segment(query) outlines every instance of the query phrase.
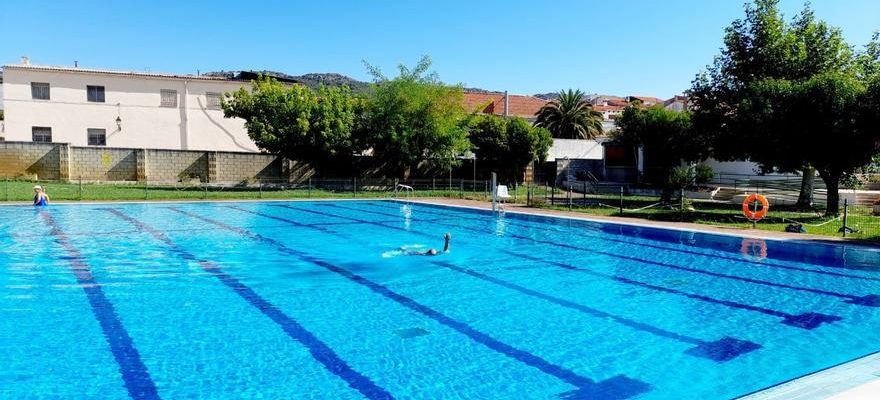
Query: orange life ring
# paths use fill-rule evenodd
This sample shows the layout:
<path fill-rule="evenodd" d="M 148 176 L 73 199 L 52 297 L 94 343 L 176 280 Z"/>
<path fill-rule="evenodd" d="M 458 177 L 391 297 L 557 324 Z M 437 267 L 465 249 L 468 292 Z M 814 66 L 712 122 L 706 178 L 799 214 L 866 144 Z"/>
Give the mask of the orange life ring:
<path fill-rule="evenodd" d="M 749 220 L 756 221 L 764 218 L 769 210 L 769 203 L 765 196 L 758 194 L 751 194 L 744 199 L 742 203 L 742 209 L 743 213 Z M 762 207 L 757 210 L 752 210 L 752 204 L 759 201 Z"/>

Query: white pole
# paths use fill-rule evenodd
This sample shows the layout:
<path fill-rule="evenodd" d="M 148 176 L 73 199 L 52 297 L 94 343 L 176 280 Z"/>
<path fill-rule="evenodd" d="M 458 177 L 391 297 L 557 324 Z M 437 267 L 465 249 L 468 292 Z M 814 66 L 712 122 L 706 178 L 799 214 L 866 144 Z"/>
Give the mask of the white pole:
<path fill-rule="evenodd" d="M 492 198 L 492 209 L 493 213 L 496 212 L 496 208 L 497 186 L 497 176 L 495 172 L 491 172 Z"/>

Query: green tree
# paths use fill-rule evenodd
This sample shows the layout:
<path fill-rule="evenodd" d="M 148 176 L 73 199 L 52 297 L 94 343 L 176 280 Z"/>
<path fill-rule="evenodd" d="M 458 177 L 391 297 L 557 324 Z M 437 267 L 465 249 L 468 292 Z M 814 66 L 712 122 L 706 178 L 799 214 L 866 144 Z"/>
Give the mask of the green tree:
<path fill-rule="evenodd" d="M 638 104 L 629 104 L 616 121 L 617 129 L 612 135 L 613 140 L 621 144 L 643 148 L 645 156 L 645 167 L 656 171 L 655 181 L 663 186 L 661 201 L 669 202 L 676 184 L 673 180 L 672 171 L 681 165 L 682 161 L 688 162 L 699 161 L 705 158 L 708 152 L 708 145 L 693 134 L 690 113 L 666 109 L 659 105 L 647 108 L 642 107 Z"/>
<path fill-rule="evenodd" d="M 358 100 L 352 96 L 348 87 L 319 88 L 316 93 L 302 85 L 285 85 L 271 78 L 261 77 L 252 83 L 252 89 L 242 88 L 235 92 L 225 94 L 223 103 L 224 117 L 244 119 L 248 135 L 260 149 L 292 159 L 306 161 L 320 172 L 331 171 L 338 168 L 339 164 L 350 165 L 353 151 L 352 134 Z"/>
<path fill-rule="evenodd" d="M 524 119 L 519 117 L 509 118 L 504 118 L 492 115 L 475 115 L 468 119 L 467 127 L 469 134 L 469 139 L 479 159 L 489 165 L 493 169 L 499 171 L 502 177 L 509 179 L 521 179 L 523 171 L 529 163 L 535 160 L 542 161 L 546 159 L 549 149 L 552 144 L 552 139 L 549 131 L 543 128 L 533 126 Z"/>
<path fill-rule="evenodd" d="M 395 173 L 407 178 L 423 163 L 435 168 L 449 168 L 460 163 L 457 156 L 467 151 L 470 147 L 462 122 L 466 116 L 463 105 L 463 90 L 461 86 L 446 85 L 440 81 L 434 73 L 428 73 L 431 63 L 430 58 L 425 55 L 413 69 L 399 65 L 399 76 L 389 80 L 378 69 L 366 64 L 374 79 L 368 98 L 368 102 L 359 129 L 359 137 L 368 148 L 372 148 L 374 156 L 381 158 Z"/>
<path fill-rule="evenodd" d="M 602 121 L 602 114 L 594 110 L 591 104 L 585 100 L 584 93 L 579 90 L 568 89 L 567 91 L 560 91 L 557 99 L 546 104 L 538 111 L 537 116 L 536 126 L 548 129 L 555 138 L 578 139 L 593 139 L 603 134 Z"/>
<path fill-rule="evenodd" d="M 786 23 L 778 8 L 778 0 L 757 0 L 752 4 L 747 5 L 745 18 L 733 22 L 725 31 L 724 46 L 721 53 L 704 73 L 697 76 L 689 93 L 695 129 L 698 135 L 711 137 L 713 156 L 720 160 L 749 159 L 758 163 L 764 172 L 777 171 L 787 172 L 802 171 L 804 176 L 799 204 L 809 203 L 815 166 L 791 153 L 782 152 L 770 146 L 755 146 L 778 132 L 764 129 L 769 120 L 755 118 L 753 101 L 750 97 L 762 81 L 770 79 L 803 82 L 818 74 L 835 72 L 846 73 L 853 69 L 853 54 L 839 30 L 816 18 L 808 5 L 791 23 Z M 785 107 L 782 104 L 764 104 L 768 107 Z M 771 101 L 774 95 L 761 100 Z M 763 117 L 774 115 L 766 112 Z"/>

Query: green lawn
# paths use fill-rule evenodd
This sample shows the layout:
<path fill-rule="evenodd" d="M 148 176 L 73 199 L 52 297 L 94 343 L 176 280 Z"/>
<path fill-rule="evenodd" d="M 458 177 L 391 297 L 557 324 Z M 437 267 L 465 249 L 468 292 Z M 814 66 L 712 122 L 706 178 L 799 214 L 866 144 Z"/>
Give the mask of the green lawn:
<path fill-rule="evenodd" d="M 53 201 L 98 201 L 169 200 L 268 199 L 342 198 L 385 198 L 392 197 L 393 193 L 385 188 L 376 188 L 376 190 L 330 190 L 304 186 L 293 188 L 289 187 L 281 188 L 273 185 L 238 187 L 227 187 L 184 184 L 159 186 L 138 184 L 86 183 L 81 185 L 75 183 L 18 181 L 2 181 L 0 185 L 0 201 L 16 202 L 31 201 L 33 194 L 32 188 L 36 184 L 40 184 Z M 442 197 L 476 199 L 484 200 L 488 198 L 483 190 L 461 190 L 454 188 L 450 190 L 421 190 L 413 192 L 416 197 Z"/>
<path fill-rule="evenodd" d="M 389 198 L 394 194 L 386 188 L 373 187 L 377 190 L 342 191 L 303 187 L 295 188 L 281 188 L 269 186 L 227 187 L 179 184 L 175 186 L 162 186 L 130 184 L 114 184 L 39 182 L 54 201 L 105 201 L 258 199 L 357 198 Z M 573 207 L 573 211 L 594 215 L 617 216 L 662 221 L 689 222 L 728 227 L 748 228 L 752 225 L 743 218 L 739 205 L 698 202 L 691 203 L 693 211 L 680 212 L 677 207 L 655 207 L 637 211 L 626 211 L 621 215 L 618 208 L 620 197 L 615 195 L 587 196 L 590 202 L 600 202 L 609 206 L 590 205 Z M 772 207 L 768 218 L 757 223 L 756 228 L 765 230 L 782 231 L 792 220 L 805 224 L 808 233 L 829 236 L 838 236 L 842 221 L 838 220 L 819 226 L 815 226 L 829 221 L 819 209 L 804 210 L 782 207 Z M 851 208 L 847 225 L 860 231 L 847 236 L 858 239 L 880 241 L 880 217 L 873 216 L 869 207 Z M 30 202 L 33 195 L 32 188 L 35 183 L 31 181 L 2 181 L 0 185 L 0 202 Z M 454 188 L 445 190 L 416 190 L 414 197 L 438 197 L 489 200 L 484 190 L 462 190 Z M 548 205 L 545 199 L 549 194 L 544 186 L 532 186 L 533 206 L 550 209 L 568 210 L 567 205 Z M 624 198 L 624 208 L 630 210 L 642 208 L 657 203 L 657 197 L 629 196 Z M 523 186 L 510 191 L 518 203 L 525 203 L 527 190 Z M 557 202 L 565 202 L 565 192 L 556 191 Z M 576 194 L 572 197 L 575 202 L 583 200 L 583 195 Z"/>
<path fill-rule="evenodd" d="M 671 207 L 660 206 L 638 211 L 626 211 L 622 214 L 615 208 L 593 205 L 583 207 L 573 206 L 571 210 L 594 215 L 617 216 L 662 221 L 685 222 L 740 228 L 751 228 L 752 224 L 742 216 L 741 207 L 735 204 L 724 204 L 705 202 L 691 202 L 692 210 L 681 212 L 677 206 Z M 771 207 L 769 216 L 755 224 L 756 229 L 784 232 L 786 226 L 795 221 L 803 224 L 809 234 L 830 236 L 841 236 L 840 230 L 843 220 L 825 217 L 822 209 L 798 209 L 791 207 Z M 871 207 L 850 207 L 847 220 L 847 225 L 860 231 L 848 234 L 847 237 L 875 241 L 880 241 L 880 216 L 873 216 Z M 651 205 L 657 202 L 657 197 L 626 197 L 624 207 L 631 210 Z M 604 196 L 599 200 L 606 204 L 618 206 L 619 199 L 612 196 Z M 541 208 L 568 210 L 568 205 L 558 205 L 540 204 Z"/>

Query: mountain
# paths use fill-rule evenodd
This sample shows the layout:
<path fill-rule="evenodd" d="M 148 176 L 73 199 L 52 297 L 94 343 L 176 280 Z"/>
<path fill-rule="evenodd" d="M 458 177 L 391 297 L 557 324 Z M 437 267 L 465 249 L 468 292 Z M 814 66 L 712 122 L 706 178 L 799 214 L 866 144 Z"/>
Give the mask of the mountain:
<path fill-rule="evenodd" d="M 282 82 L 295 83 L 300 83 L 314 89 L 321 85 L 329 87 L 349 86 L 355 92 L 365 91 L 369 84 L 338 73 L 310 73 L 302 75 L 292 75 L 275 71 L 263 70 L 261 71 L 225 71 L 209 72 L 202 75 L 208 76 L 223 77 L 229 79 L 248 80 L 253 80 L 259 75 L 263 75 L 275 78 Z"/>

